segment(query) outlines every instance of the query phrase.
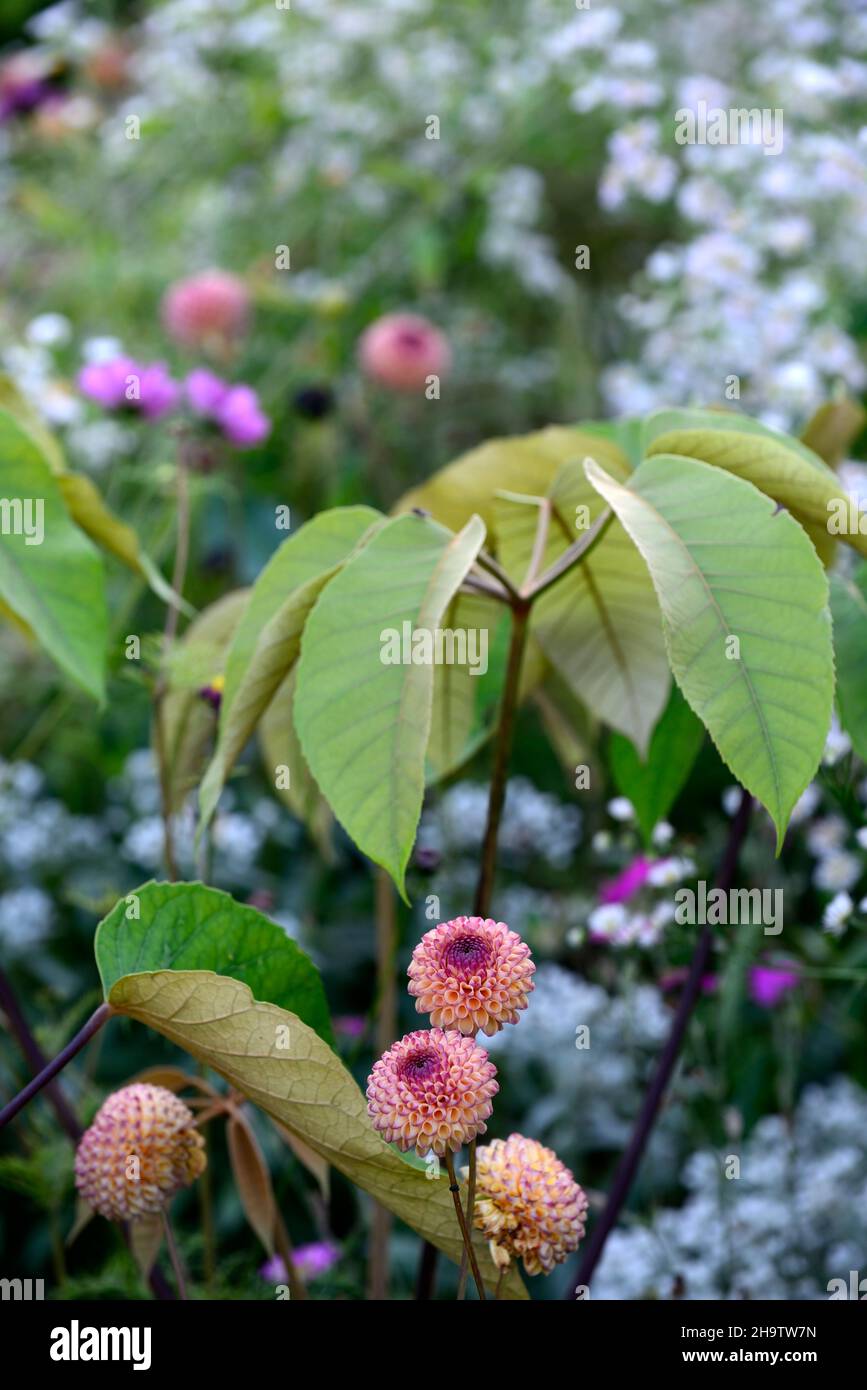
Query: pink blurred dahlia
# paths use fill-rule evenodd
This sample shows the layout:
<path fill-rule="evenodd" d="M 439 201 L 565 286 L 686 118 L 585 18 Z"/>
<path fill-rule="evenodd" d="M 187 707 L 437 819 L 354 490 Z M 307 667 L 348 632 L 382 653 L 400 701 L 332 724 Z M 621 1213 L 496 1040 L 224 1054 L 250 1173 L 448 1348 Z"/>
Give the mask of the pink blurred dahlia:
<path fill-rule="evenodd" d="M 448 374 L 451 363 L 451 353 L 447 339 L 433 324 L 423 317 L 408 313 L 396 313 L 379 318 L 367 328 L 360 338 L 358 350 L 361 367 L 367 375 L 384 385 L 399 391 L 412 391 L 424 388 L 430 375 L 442 377 Z"/>
<path fill-rule="evenodd" d="M 492 1099 L 499 1089 L 495 1068 L 487 1053 L 471 1039 L 456 1032 L 436 1028 L 412 1032 L 393 1045 L 375 1064 L 367 1083 L 368 1112 L 375 1129 L 405 1152 L 413 1148 L 422 1157 L 431 1151 L 443 1157 L 447 1150 L 456 1151 L 487 1129 L 485 1122 L 492 1112 Z"/>
<path fill-rule="evenodd" d="M 179 281 L 170 286 L 163 299 L 162 316 L 167 331 L 176 341 L 189 346 L 203 346 L 215 340 L 227 340 L 241 335 L 247 329 L 250 313 L 250 297 L 244 282 L 233 274 L 217 269 L 211 269 Z"/>
<path fill-rule="evenodd" d="M 140 1083 L 127 1086 L 108 1097 L 80 1141 L 75 1158 L 75 1182 L 81 1197 L 107 1220 L 132 1220 L 147 1214 L 159 1213 L 181 1187 L 190 1185 L 207 1166 L 203 1138 L 194 1125 L 194 1117 L 187 1105 L 170 1091 L 160 1086 Z"/>
<path fill-rule="evenodd" d="M 474 1035 L 478 1029 L 491 1037 L 507 1023 L 518 1023 L 518 1011 L 527 1007 L 529 993 L 534 987 L 531 977 L 535 970 L 527 944 L 504 923 L 478 917 L 459 917 L 436 927 L 425 934 L 415 949 L 408 969 L 410 994 L 415 997 L 417 1012 L 429 1013 L 432 1025 Z"/>
<path fill-rule="evenodd" d="M 587 1212 L 587 1197 L 570 1172 L 552 1151 L 534 1140 L 513 1133 L 506 1141 L 498 1139 L 477 1149 L 477 1178 L 474 1223 L 489 1241 L 492 1256 L 500 1268 L 509 1264 L 512 1258 L 522 1258 L 527 1274 L 547 1273 L 576 1250 L 585 1232 L 584 1220 Z"/>

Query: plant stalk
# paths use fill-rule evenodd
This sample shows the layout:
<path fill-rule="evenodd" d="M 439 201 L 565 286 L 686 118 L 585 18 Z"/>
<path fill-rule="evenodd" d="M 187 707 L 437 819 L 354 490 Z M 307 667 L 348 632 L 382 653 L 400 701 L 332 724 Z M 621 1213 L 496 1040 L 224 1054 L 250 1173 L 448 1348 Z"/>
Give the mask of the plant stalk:
<path fill-rule="evenodd" d="M 460 1190 L 456 1179 L 453 1154 L 447 1149 L 446 1154 L 446 1165 L 456 1213 L 464 1245 L 478 1290 L 480 1300 L 486 1301 L 486 1295 L 477 1260 L 460 1197 Z"/>
<path fill-rule="evenodd" d="M 4 972 L 0 969 L 0 1007 L 6 1017 L 10 1031 L 15 1037 L 32 1073 L 37 1076 L 47 1068 L 48 1061 L 31 1031 L 18 1002 L 10 981 Z M 83 1131 L 72 1108 L 59 1085 L 50 1080 L 46 1085 L 46 1097 L 53 1107 L 59 1123 L 73 1143 L 77 1143 Z"/>
<path fill-rule="evenodd" d="M 494 750 L 494 762 L 489 794 L 487 820 L 481 854 L 480 869 L 474 904 L 474 914 L 483 917 L 488 916 L 493 887 L 500 823 L 505 797 L 509 763 L 513 741 L 522 663 L 527 640 L 530 610 L 529 601 L 521 600 L 512 606 L 512 630 L 499 721 Z"/>
<path fill-rule="evenodd" d="M 670 1032 L 634 1127 L 632 1135 L 618 1167 L 607 1203 L 584 1249 L 576 1281 L 568 1296 L 570 1300 L 577 1298 L 580 1288 L 588 1286 L 612 1230 L 628 1197 L 677 1061 L 692 1013 L 701 992 L 701 982 L 710 959 L 714 938 L 712 929 L 706 923 L 702 928 Z M 753 798 L 744 789 L 739 807 L 731 823 L 728 840 L 714 886 L 728 892 L 735 878 L 741 848 L 748 828 Z"/>
<path fill-rule="evenodd" d="M 166 738 L 164 703 L 168 687 L 165 665 L 175 640 L 179 618 L 179 609 L 172 601 L 167 607 L 161 654 L 162 668 L 156 682 L 153 696 L 154 740 L 158 768 L 163 826 L 164 855 L 167 877 L 174 883 L 179 877 L 172 831 L 172 814 L 171 773 Z M 190 512 L 189 483 L 184 441 L 179 442 L 176 474 L 177 482 L 177 543 L 171 588 L 176 595 L 181 596 L 188 564 L 190 536 Z"/>
<path fill-rule="evenodd" d="M 395 900 L 390 878 L 385 870 L 377 867 L 375 875 L 375 909 L 378 987 L 378 1002 L 376 1026 L 376 1050 L 381 1055 L 393 1044 L 397 1030 L 397 995 L 395 977 L 395 958 L 397 946 L 397 928 Z M 389 1241 L 393 1224 L 392 1214 L 378 1202 L 373 1202 L 368 1279 L 368 1298 L 373 1301 L 385 1301 L 388 1297 L 389 1269 Z"/>
<path fill-rule="evenodd" d="M 29 1102 L 40 1091 L 50 1083 L 53 1079 L 99 1030 L 113 1013 L 111 1006 L 104 1001 L 96 1010 L 84 1026 L 51 1062 L 47 1064 L 29 1084 L 0 1111 L 0 1130 L 12 1120 Z"/>

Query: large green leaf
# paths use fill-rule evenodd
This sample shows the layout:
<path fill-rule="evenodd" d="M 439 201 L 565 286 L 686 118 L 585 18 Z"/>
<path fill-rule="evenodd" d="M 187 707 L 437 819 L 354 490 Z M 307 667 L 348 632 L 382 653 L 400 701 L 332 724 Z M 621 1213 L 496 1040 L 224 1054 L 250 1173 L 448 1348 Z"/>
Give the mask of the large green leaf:
<path fill-rule="evenodd" d="M 402 498 L 396 510 L 404 511 L 414 507 L 430 512 L 438 520 L 456 532 L 476 513 L 485 522 L 489 546 L 499 553 L 496 499 L 498 493 L 505 491 L 531 495 L 545 495 L 563 464 L 571 460 L 579 462 L 590 452 L 606 467 L 616 472 L 626 462 L 616 442 L 591 436 L 576 428 L 553 426 L 524 436 L 492 440 L 462 456 Z"/>
<path fill-rule="evenodd" d="M 282 928 L 250 906 L 239 904 L 228 894 L 200 883 L 148 883 L 122 898 L 96 928 L 95 953 L 105 996 L 109 998 L 115 983 L 127 976 L 169 970 L 226 973 L 249 988 L 258 998 L 293 1012 L 329 1043 L 332 1039 L 329 1012 L 318 969 Z"/>
<path fill-rule="evenodd" d="M 434 673 L 433 664 L 383 664 L 383 635 L 388 629 L 402 634 L 405 627 L 435 631 L 484 542 L 484 525 L 475 516 L 457 537 L 428 519 L 406 514 L 389 521 L 325 588 L 306 623 L 302 640 L 294 707 L 297 731 L 310 771 L 340 821 L 361 850 L 391 874 L 401 892 L 423 800 L 425 754 L 430 734 Z"/>
<path fill-rule="evenodd" d="M 293 815 L 305 824 L 324 859 L 333 860 L 331 837 L 332 814 L 304 759 L 294 725 L 294 702 L 296 671 L 294 667 L 281 684 L 259 722 L 259 743 L 268 778 L 278 795 Z"/>
<path fill-rule="evenodd" d="M 828 530 L 832 504 L 846 497 L 834 472 L 804 444 L 746 417 L 726 412 L 692 410 L 658 412 L 646 421 L 646 456 L 682 455 L 713 464 L 747 480 L 788 509 L 805 527 L 822 559 L 827 561 L 834 552 L 835 538 Z M 845 538 L 862 553 L 867 554 L 867 535 L 856 534 Z"/>
<path fill-rule="evenodd" d="M 612 736 L 609 746 L 609 760 L 612 774 L 619 791 L 632 802 L 645 843 L 649 845 L 654 827 L 667 815 L 687 780 L 704 738 L 705 730 L 680 693 L 678 687 L 674 685 L 667 705 L 651 737 L 646 760 L 642 760 L 631 741 L 616 733 Z"/>
<path fill-rule="evenodd" d="M 229 642 L 248 600 L 250 590 L 240 589 L 223 596 L 201 612 L 188 628 L 169 654 L 167 665 L 168 690 L 163 705 L 162 715 L 165 733 L 167 767 L 171 808 L 176 811 L 180 809 L 190 792 L 199 784 L 211 750 L 215 731 L 215 717 L 212 709 L 197 693 L 223 673 Z"/>
<path fill-rule="evenodd" d="M 407 1163 L 373 1130 L 361 1091 L 344 1065 L 316 1033 L 290 1012 L 254 999 L 248 987 L 239 981 L 196 971 L 161 971 L 151 974 L 132 974 L 115 982 L 107 996 L 112 1008 L 156 1030 L 222 1076 L 268 1114 L 292 1136 L 309 1147 L 456 1262 L 461 1258 L 461 1242 L 446 1173 L 432 1179 Z M 482 1237 L 474 1235 L 482 1276 L 493 1290 L 498 1274 Z M 500 1295 L 514 1300 L 527 1298 L 518 1270 L 511 1268 Z"/>
<path fill-rule="evenodd" d="M 743 785 L 765 804 L 774 820 L 780 845 L 791 810 L 817 769 L 830 721 L 833 692 L 833 665 L 827 579 L 814 550 L 798 523 L 750 484 L 725 471 L 691 459 L 664 456 L 645 460 L 625 488 L 593 462 L 586 465 L 589 479 L 615 511 L 646 561 L 659 599 L 672 669 L 688 703 L 707 727 L 724 761 Z"/>
<path fill-rule="evenodd" d="M 155 593 L 167 603 L 174 603 L 190 615 L 194 611 L 178 597 L 145 552 L 141 548 L 135 531 L 109 508 L 91 479 L 68 469 L 60 446 L 30 403 L 8 377 L 0 376 L 0 408 L 10 416 L 42 456 L 52 474 L 56 476 L 62 497 L 71 518 L 96 544 L 116 557 L 134 571 L 144 576 Z"/>
<path fill-rule="evenodd" d="M 296 659 L 305 622 L 320 593 L 358 543 L 382 517 L 367 506 L 324 511 L 281 545 L 256 580 L 246 609 L 236 629 L 228 652 L 216 750 L 200 790 L 200 813 L 203 826 L 211 819 L 227 775 L 250 737 L 260 717 Z"/>
<path fill-rule="evenodd" d="M 550 663 L 593 714 L 632 739 L 640 750 L 645 751 L 650 734 L 665 705 L 671 683 L 657 600 L 646 567 L 631 540 L 616 517 L 590 552 L 534 603 L 530 628 Z M 542 567 L 550 566 L 583 532 L 575 528 L 577 518 L 587 527 L 595 522 L 605 506 L 585 475 L 582 459 L 568 461 L 556 474 L 548 494 L 553 513 Z M 515 580 L 524 580 L 536 532 L 539 507 L 504 498 L 497 503 L 496 522 L 500 537 L 501 558 Z M 617 470 L 622 481 L 629 476 L 628 466 L 621 462 Z"/>
<path fill-rule="evenodd" d="M 846 458 L 850 447 L 867 422 L 867 414 L 860 404 L 847 397 L 825 403 L 817 410 L 802 432 L 801 442 L 821 458 L 828 466 L 835 468 Z"/>
<path fill-rule="evenodd" d="M 0 409 L 0 497 L 9 508 L 32 504 L 33 540 L 39 536 L 38 520 L 40 503 L 43 519 L 41 543 L 28 544 L 25 534 L 14 534 L 16 519 L 10 509 L 10 522 L 0 527 L 0 600 L 27 625 L 54 661 L 75 681 L 98 700 L 103 698 L 108 626 L 102 560 L 90 542 L 69 519 L 57 481 L 36 442 L 7 411 Z"/>
<path fill-rule="evenodd" d="M 452 630 L 474 631 L 476 638 L 477 674 L 473 674 L 471 666 L 445 663 L 435 666 L 431 726 L 426 756 L 433 776 L 441 779 L 460 767 L 484 736 L 484 702 L 497 675 L 496 667 L 503 644 L 497 641 L 501 626 L 508 632 L 509 618 L 503 605 L 482 595 L 459 593 L 452 600 L 442 618 L 442 628 Z M 481 652 L 486 656 L 486 671 L 481 671 Z M 490 671 L 492 680 L 485 679 Z"/>
<path fill-rule="evenodd" d="M 867 565 L 862 565 L 852 578 L 836 575 L 831 576 L 831 609 L 833 618 L 837 681 L 837 697 L 841 723 L 852 739 L 853 746 L 862 760 L 867 760 Z"/>

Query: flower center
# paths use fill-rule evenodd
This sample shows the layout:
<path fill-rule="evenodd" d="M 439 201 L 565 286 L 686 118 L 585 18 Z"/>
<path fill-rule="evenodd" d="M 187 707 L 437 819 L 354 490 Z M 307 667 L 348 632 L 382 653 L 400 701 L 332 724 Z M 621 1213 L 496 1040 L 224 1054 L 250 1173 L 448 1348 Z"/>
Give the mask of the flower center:
<path fill-rule="evenodd" d="M 410 1083 L 416 1080 L 426 1079 L 435 1071 L 437 1064 L 437 1054 L 432 1050 L 415 1052 L 404 1060 L 402 1069 L 405 1077 Z"/>
<path fill-rule="evenodd" d="M 401 330 L 398 336 L 398 341 L 403 348 L 410 352 L 420 351 L 424 345 L 424 336 L 418 331 L 411 329 Z"/>
<path fill-rule="evenodd" d="M 490 946 L 479 936 L 463 936 L 451 942 L 444 953 L 443 962 L 453 973 L 469 975 L 477 973 L 486 966 L 490 953 Z"/>

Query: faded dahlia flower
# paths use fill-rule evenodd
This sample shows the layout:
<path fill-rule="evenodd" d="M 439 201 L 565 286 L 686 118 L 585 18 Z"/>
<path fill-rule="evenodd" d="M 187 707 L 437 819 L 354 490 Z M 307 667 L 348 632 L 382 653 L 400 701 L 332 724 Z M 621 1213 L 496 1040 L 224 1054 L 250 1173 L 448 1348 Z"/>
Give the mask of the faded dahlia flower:
<path fill-rule="evenodd" d="M 497 1093 L 496 1070 L 487 1053 L 468 1037 L 434 1028 L 410 1033 L 392 1046 L 374 1065 L 367 1087 L 368 1111 L 375 1129 L 404 1152 L 414 1148 L 422 1158 L 430 1151 L 443 1157 L 447 1150 L 456 1151 L 487 1129 L 485 1122 L 492 1112 L 492 1097 Z"/>
<path fill-rule="evenodd" d="M 408 970 L 410 994 L 415 997 L 417 1012 L 429 1013 L 432 1025 L 471 1034 L 479 1030 L 491 1037 L 507 1023 L 518 1023 L 518 1011 L 527 1007 L 529 993 L 534 987 L 531 977 L 535 970 L 528 946 L 504 923 L 477 917 L 458 917 L 427 932 L 415 948 Z"/>
<path fill-rule="evenodd" d="M 250 314 L 250 297 L 244 282 L 233 274 L 213 268 L 177 282 L 167 290 L 162 307 L 163 321 L 168 332 L 176 341 L 189 346 L 203 346 L 213 341 L 232 339 L 242 334 L 248 326 Z"/>
<path fill-rule="evenodd" d="M 585 1232 L 584 1221 L 588 1205 L 586 1195 L 571 1173 L 552 1151 L 534 1140 L 513 1133 L 506 1141 L 498 1139 L 477 1149 L 477 1178 L 474 1223 L 488 1239 L 493 1259 L 503 1269 L 513 1258 L 520 1257 L 528 1274 L 550 1273 L 554 1266 L 576 1250 Z"/>
<path fill-rule="evenodd" d="M 359 341 L 359 361 L 365 373 L 382 384 L 398 391 L 413 391 L 425 388 L 429 375 L 441 377 L 447 375 L 451 364 L 451 353 L 447 339 L 433 324 L 423 317 L 407 313 L 397 313 L 380 317 L 366 329 Z"/>
<path fill-rule="evenodd" d="M 78 1144 L 75 1162 L 75 1183 L 83 1199 L 106 1219 L 122 1221 L 160 1212 L 180 1188 L 190 1185 L 206 1166 L 203 1136 L 194 1127 L 194 1115 L 181 1099 L 163 1087 L 139 1083 L 127 1086 L 108 1097 Z"/>

